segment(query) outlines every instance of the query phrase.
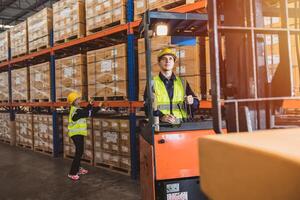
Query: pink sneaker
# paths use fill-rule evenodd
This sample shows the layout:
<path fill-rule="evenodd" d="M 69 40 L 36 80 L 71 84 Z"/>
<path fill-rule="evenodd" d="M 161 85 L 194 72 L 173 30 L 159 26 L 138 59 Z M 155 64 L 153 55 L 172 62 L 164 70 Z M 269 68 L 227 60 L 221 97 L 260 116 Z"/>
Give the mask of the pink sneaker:
<path fill-rule="evenodd" d="M 68 177 L 73 180 L 75 181 L 80 179 L 79 175 L 72 175 L 68 174 Z"/>
<path fill-rule="evenodd" d="M 81 167 L 80 166 L 79 171 L 77 174 L 79 175 L 83 175 L 88 173 L 88 170 L 85 169 Z"/>

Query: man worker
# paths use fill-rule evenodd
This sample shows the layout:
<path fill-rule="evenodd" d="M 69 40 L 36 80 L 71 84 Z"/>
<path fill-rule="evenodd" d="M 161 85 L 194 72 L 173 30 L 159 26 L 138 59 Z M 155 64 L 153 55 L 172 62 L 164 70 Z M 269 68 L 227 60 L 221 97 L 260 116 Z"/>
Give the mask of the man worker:
<path fill-rule="evenodd" d="M 159 116 L 160 122 L 166 122 L 172 124 L 176 124 L 180 121 L 184 121 L 188 116 L 187 112 L 189 113 L 198 109 L 199 105 L 199 101 L 190 87 L 187 81 L 175 75 L 173 72 L 174 65 L 177 58 L 175 51 L 170 48 L 164 48 L 159 54 L 157 58 L 160 69 L 159 75 L 154 76 L 152 84 L 154 94 L 158 110 L 154 112 L 154 116 Z M 148 99 L 146 89 L 144 95 L 144 100 Z M 145 105 L 145 110 L 146 114 L 149 113 Z"/>

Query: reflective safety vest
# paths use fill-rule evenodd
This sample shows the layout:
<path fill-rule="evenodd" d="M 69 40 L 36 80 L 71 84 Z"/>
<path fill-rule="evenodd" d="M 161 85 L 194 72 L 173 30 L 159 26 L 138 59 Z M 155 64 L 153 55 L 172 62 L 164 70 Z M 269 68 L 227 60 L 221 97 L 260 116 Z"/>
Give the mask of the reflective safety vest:
<path fill-rule="evenodd" d="M 69 137 L 71 137 L 75 135 L 80 135 L 87 136 L 87 122 L 86 118 L 82 118 L 76 121 L 73 121 L 72 118 L 76 112 L 76 111 L 78 108 L 74 106 L 71 106 L 68 122 L 69 122 L 68 127 L 68 133 Z"/>
<path fill-rule="evenodd" d="M 185 80 L 182 79 L 178 77 L 174 80 L 174 86 L 173 97 L 172 102 L 170 99 L 167 91 L 163 81 L 161 80 L 159 76 L 154 76 L 153 81 L 154 79 L 153 87 L 154 85 L 154 90 L 156 98 L 157 107 L 163 114 L 173 114 L 176 118 L 180 119 L 187 118 L 187 114 L 184 108 L 184 100 L 186 84 Z M 172 105 L 172 109 L 171 108 Z"/>

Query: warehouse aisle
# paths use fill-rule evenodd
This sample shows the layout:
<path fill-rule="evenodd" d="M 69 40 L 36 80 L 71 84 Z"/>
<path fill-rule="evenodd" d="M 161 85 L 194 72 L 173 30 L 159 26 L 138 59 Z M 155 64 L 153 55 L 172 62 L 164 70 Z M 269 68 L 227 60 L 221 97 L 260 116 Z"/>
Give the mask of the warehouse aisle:
<path fill-rule="evenodd" d="M 25 200 L 68 200 L 70 199 L 75 200 L 79 199 L 84 200 L 134 200 L 139 199 L 138 182 L 130 179 L 130 177 L 121 175 L 104 170 L 92 167 L 84 166 L 90 170 L 90 174 L 81 177 L 81 179 L 77 182 L 69 180 L 66 175 L 67 175 L 71 161 L 60 158 L 54 159 L 42 154 L 33 152 L 32 151 L 10 146 L 6 144 L 0 143 L 0 200 L 16 200 L 20 199 Z"/>

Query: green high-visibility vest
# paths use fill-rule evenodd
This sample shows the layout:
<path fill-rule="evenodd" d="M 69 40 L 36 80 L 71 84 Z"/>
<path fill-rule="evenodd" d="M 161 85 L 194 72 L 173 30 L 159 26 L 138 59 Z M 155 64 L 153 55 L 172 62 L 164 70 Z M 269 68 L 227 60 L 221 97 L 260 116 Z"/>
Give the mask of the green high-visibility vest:
<path fill-rule="evenodd" d="M 159 76 L 154 76 L 153 81 L 154 79 L 154 91 L 156 96 L 157 104 L 157 108 L 164 114 L 172 114 L 177 118 L 180 119 L 187 118 L 187 114 L 184 108 L 184 104 L 185 90 L 186 84 L 185 80 L 182 79 L 178 77 L 174 80 L 174 86 L 173 97 L 172 102 L 170 99 L 164 83 Z M 171 105 L 172 107 L 172 113 L 171 112 Z"/>
<path fill-rule="evenodd" d="M 82 118 L 76 121 L 73 121 L 72 118 L 78 108 L 74 106 L 71 106 L 68 122 L 69 122 L 68 127 L 68 133 L 69 137 L 71 137 L 75 135 L 80 135 L 87 136 L 87 122 L 86 118 Z"/>

